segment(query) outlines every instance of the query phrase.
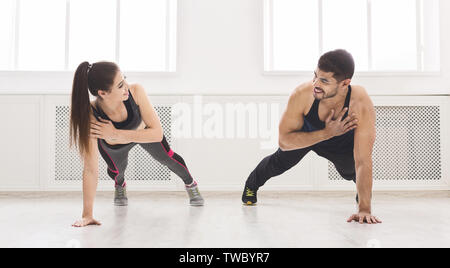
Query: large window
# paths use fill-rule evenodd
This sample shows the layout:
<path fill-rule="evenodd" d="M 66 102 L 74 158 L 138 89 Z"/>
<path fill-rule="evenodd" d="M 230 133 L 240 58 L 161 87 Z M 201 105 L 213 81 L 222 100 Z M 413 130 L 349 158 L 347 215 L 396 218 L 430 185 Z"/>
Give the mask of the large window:
<path fill-rule="evenodd" d="M 286 72 L 310 71 L 315 68 L 319 57 L 325 52 L 340 48 L 345 49 L 351 53 L 355 59 L 357 71 L 384 72 L 432 72 L 439 71 L 439 0 L 281 0 L 265 0 L 264 18 L 265 22 L 265 71 L 272 72 Z"/>
<path fill-rule="evenodd" d="M 75 69 L 79 63 L 86 60 L 92 62 L 103 60 L 118 62 L 123 70 L 129 71 L 150 72 L 170 72 L 175 71 L 176 43 L 176 0 L 24 0 L 0 0 L 0 9 L 0 70 L 62 71 Z"/>

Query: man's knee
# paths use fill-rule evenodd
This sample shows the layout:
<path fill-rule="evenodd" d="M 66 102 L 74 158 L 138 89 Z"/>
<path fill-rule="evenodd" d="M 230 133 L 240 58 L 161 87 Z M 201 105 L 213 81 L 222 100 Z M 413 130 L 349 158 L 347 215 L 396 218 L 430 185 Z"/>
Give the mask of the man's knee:
<path fill-rule="evenodd" d="M 337 170 L 341 177 L 345 179 L 345 180 L 352 181 L 356 182 L 356 174 L 354 170 L 355 169 L 343 170 L 345 171 L 341 170 L 337 169 Z"/>
<path fill-rule="evenodd" d="M 352 181 L 356 183 L 356 176 L 342 176 L 345 180 L 350 181 Z"/>

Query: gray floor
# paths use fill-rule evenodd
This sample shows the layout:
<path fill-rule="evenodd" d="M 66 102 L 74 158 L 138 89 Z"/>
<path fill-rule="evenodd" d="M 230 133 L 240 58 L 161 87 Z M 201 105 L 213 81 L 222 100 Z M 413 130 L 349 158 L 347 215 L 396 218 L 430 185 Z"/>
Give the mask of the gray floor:
<path fill-rule="evenodd" d="M 187 205 L 186 192 L 128 192 L 130 206 L 126 207 L 113 207 L 111 192 L 98 193 L 95 208 L 95 216 L 103 225 L 84 228 L 74 228 L 70 225 L 80 216 L 82 203 L 81 193 L 0 193 L 0 247 L 208 247 L 270 247 L 450 247 L 450 192 L 395 192 L 374 194 L 374 214 L 384 221 L 379 225 L 361 225 L 357 223 L 347 223 L 346 219 L 355 211 L 354 193 L 346 192 L 323 192 L 317 193 L 295 192 L 285 192 L 281 193 L 260 191 L 259 196 L 260 203 L 254 207 L 246 207 L 241 205 L 239 192 L 205 192 L 206 205 L 202 207 L 191 207 Z"/>

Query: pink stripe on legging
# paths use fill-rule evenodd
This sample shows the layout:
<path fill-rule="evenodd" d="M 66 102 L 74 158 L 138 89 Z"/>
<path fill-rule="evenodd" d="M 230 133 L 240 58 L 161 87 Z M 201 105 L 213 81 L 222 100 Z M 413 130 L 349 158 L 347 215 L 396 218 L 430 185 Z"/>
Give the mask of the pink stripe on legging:
<path fill-rule="evenodd" d="M 116 175 L 114 178 L 116 186 L 117 184 L 118 186 L 117 179 L 118 174 L 119 176 L 119 171 L 116 165 L 109 154 L 107 152 L 103 147 L 100 141 L 99 142 L 100 146 L 105 153 L 107 154 L 114 166 L 116 170 L 115 171 L 111 169 L 108 166 L 108 169 L 117 174 Z M 126 183 L 125 184 L 125 179 L 124 182 L 122 185 L 122 187 L 125 187 Z"/>
<path fill-rule="evenodd" d="M 180 165 L 185 169 L 186 169 L 186 170 L 191 177 L 192 178 L 193 178 L 186 166 L 183 165 L 175 159 L 173 159 L 173 157 L 174 153 L 172 149 L 171 148 L 169 152 L 167 152 L 167 151 L 162 143 L 163 142 L 160 142 L 161 146 L 162 146 L 164 151 L 167 153 L 170 158 Z"/>
<path fill-rule="evenodd" d="M 118 171 L 112 170 L 112 169 L 108 167 L 109 170 L 114 173 L 120 173 Z"/>

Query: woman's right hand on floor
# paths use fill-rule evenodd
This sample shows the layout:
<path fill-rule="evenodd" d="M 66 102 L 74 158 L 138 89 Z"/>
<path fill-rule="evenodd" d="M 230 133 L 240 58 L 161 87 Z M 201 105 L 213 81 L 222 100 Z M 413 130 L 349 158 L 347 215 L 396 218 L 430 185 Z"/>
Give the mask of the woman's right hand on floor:
<path fill-rule="evenodd" d="M 100 225 L 102 224 L 98 221 L 94 219 L 89 217 L 90 218 L 82 218 L 82 219 L 77 221 L 73 224 L 71 225 L 74 227 L 84 227 L 90 225 Z"/>

